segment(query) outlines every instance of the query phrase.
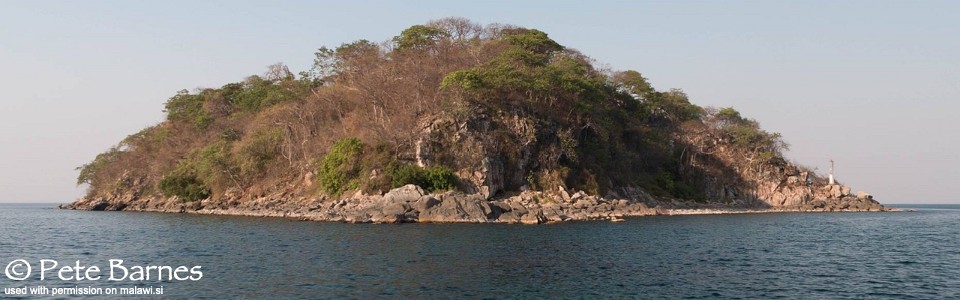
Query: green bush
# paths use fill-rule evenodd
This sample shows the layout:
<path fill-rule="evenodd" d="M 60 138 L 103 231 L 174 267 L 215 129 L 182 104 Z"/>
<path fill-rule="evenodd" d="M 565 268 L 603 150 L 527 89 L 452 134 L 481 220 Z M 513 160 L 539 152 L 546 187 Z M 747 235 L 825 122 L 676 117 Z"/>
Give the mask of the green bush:
<path fill-rule="evenodd" d="M 209 187 L 213 187 L 215 190 L 228 184 L 229 178 L 229 174 L 236 174 L 238 171 L 230 155 L 230 145 L 222 140 L 200 149 L 192 154 L 190 159 L 182 162 L 178 168 L 180 172 L 196 174 L 196 178 Z"/>
<path fill-rule="evenodd" d="M 181 172 L 174 172 L 162 178 L 158 185 L 160 189 L 166 196 L 178 196 L 181 200 L 186 202 L 199 200 L 208 198 L 210 195 L 210 189 L 201 181 L 195 175 Z"/>
<path fill-rule="evenodd" d="M 426 169 L 411 165 L 403 165 L 393 168 L 390 174 L 392 186 L 394 188 L 409 184 L 414 184 L 419 186 L 428 191 L 448 190 L 456 187 L 458 180 L 457 176 L 449 168 L 437 166 L 426 168 Z"/>
<path fill-rule="evenodd" d="M 361 188 L 372 191 L 398 187 L 409 184 L 415 184 L 429 191 L 447 190 L 456 188 L 459 180 L 452 170 L 439 166 L 424 168 L 399 162 L 394 154 L 384 144 L 371 148 L 366 146 L 356 138 L 346 138 L 336 141 L 328 152 L 321 160 L 318 172 L 318 179 L 321 189 L 333 196 L 339 196 L 345 191 Z M 360 175 L 374 173 L 380 175 L 368 177 Z"/>
<path fill-rule="evenodd" d="M 330 195 L 339 196 L 343 191 L 354 189 L 358 187 L 357 179 L 360 172 L 360 157 L 363 151 L 363 143 L 355 138 L 345 138 L 335 142 L 326 155 L 322 158 L 318 174 L 318 180 L 321 188 Z"/>

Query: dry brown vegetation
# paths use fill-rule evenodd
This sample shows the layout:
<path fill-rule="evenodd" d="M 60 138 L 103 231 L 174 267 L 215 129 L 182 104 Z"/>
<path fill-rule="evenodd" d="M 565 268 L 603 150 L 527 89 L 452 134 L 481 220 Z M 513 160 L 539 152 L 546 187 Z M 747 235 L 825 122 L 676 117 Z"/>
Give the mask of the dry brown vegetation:
<path fill-rule="evenodd" d="M 408 28 L 391 40 L 380 43 L 360 40 L 332 48 L 320 48 L 311 70 L 294 76 L 284 64 L 271 65 L 265 74 L 222 86 L 193 92 L 181 91 L 166 102 L 167 121 L 132 135 L 79 169 L 78 183 L 90 184 L 89 196 L 111 195 L 138 186 L 140 194 L 177 195 L 187 200 L 217 197 L 232 189 L 254 197 L 269 191 L 300 185 L 306 173 L 316 176 L 322 188 L 341 180 L 337 189 L 309 190 L 334 195 L 350 189 L 381 190 L 410 181 L 447 189 L 451 174 L 469 174 L 482 163 L 454 144 L 438 145 L 437 159 L 425 168 L 415 167 L 417 143 L 424 138 L 424 122 L 444 115 L 465 124 L 482 116 L 499 116 L 513 123 L 495 122 L 483 131 L 482 155 L 504 162 L 505 191 L 527 188 L 548 190 L 558 185 L 600 193 L 619 187 L 639 186 L 655 194 L 702 200 L 704 176 L 743 176 L 739 169 L 784 165 L 781 150 L 786 146 L 777 135 L 760 130 L 755 121 L 743 118 L 733 109 L 706 110 L 690 103 L 682 90 L 657 91 L 636 71 L 613 72 L 594 69 L 592 60 L 577 51 L 562 46 L 538 30 L 498 24 L 482 26 L 461 18 L 447 18 Z M 348 139 L 358 141 L 349 149 L 336 149 L 334 143 Z"/>

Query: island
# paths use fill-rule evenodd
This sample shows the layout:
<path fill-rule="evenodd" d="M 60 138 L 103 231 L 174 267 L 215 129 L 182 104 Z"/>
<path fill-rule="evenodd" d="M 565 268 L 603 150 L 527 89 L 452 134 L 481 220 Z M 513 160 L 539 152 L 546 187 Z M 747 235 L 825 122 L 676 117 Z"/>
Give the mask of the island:
<path fill-rule="evenodd" d="M 548 223 L 575 220 L 618 220 L 630 216 L 713 213 L 889 211 L 866 192 L 854 192 L 831 175 L 827 178 L 783 156 L 788 145 L 779 134 L 763 130 L 756 120 L 744 117 L 735 109 L 695 106 L 681 89 L 656 90 L 640 72 L 611 70 L 578 51 L 560 44 L 539 30 L 501 24 L 480 25 L 462 18 L 447 18 L 409 27 L 384 43 L 360 40 L 316 51 L 312 68 L 294 75 L 284 64 L 270 65 L 265 73 L 219 87 L 176 92 L 164 105 L 167 120 L 131 135 L 79 168 L 78 184 L 89 186 L 86 195 L 63 208 L 85 210 L 120 210 L 286 217 L 320 221 L 393 223 L 401 222 Z"/>

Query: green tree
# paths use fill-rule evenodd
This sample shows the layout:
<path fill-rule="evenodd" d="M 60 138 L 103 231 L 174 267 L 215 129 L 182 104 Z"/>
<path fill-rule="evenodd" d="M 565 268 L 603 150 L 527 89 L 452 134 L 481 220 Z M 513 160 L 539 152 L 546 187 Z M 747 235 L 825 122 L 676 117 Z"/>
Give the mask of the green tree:
<path fill-rule="evenodd" d="M 194 124 L 199 129 L 205 129 L 213 122 L 213 118 L 203 108 L 205 99 L 203 95 L 199 94 L 191 94 L 186 90 L 182 90 L 172 97 L 165 103 L 164 110 L 167 114 L 167 119 L 171 121 L 185 122 Z"/>
<path fill-rule="evenodd" d="M 424 49 L 435 44 L 442 39 L 450 37 L 450 34 L 442 29 L 420 25 L 414 25 L 402 31 L 400 35 L 396 36 L 393 40 L 398 50 L 413 49 Z"/>
<path fill-rule="evenodd" d="M 76 168 L 79 173 L 77 180 L 77 185 L 84 184 L 93 184 L 97 177 L 99 171 L 116 161 L 122 153 L 117 147 L 111 147 L 108 151 L 98 154 L 93 161 Z"/>
<path fill-rule="evenodd" d="M 536 53 L 550 53 L 563 50 L 563 46 L 549 38 L 548 34 L 539 30 L 522 28 L 512 28 L 508 29 L 504 29 L 501 34 L 505 37 L 505 41 L 511 45 L 520 47 L 526 50 Z"/>
<path fill-rule="evenodd" d="M 339 196 L 344 191 L 357 188 L 358 184 L 355 179 L 359 176 L 360 168 L 360 160 L 363 149 L 363 143 L 355 138 L 345 138 L 337 141 L 333 144 L 328 152 L 321 161 L 318 173 L 318 178 L 321 188 L 329 194 L 335 196 Z"/>
<path fill-rule="evenodd" d="M 633 70 L 626 70 L 628 71 L 619 72 L 614 74 L 611 79 L 612 83 L 617 90 L 624 92 L 639 100 L 643 100 L 649 97 L 654 91 L 647 78 L 643 77 L 641 73 Z"/>

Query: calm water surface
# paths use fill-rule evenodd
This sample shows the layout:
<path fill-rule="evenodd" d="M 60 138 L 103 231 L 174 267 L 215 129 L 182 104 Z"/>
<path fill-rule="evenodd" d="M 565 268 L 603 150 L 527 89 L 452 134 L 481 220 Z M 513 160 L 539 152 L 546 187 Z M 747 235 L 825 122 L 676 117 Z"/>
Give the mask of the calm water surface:
<path fill-rule="evenodd" d="M 960 298 L 960 205 L 918 206 L 916 212 L 888 213 L 830 213 L 652 217 L 632 218 L 623 223 L 585 222 L 535 226 L 464 224 L 409 224 L 393 225 L 314 223 L 281 219 L 122 212 L 82 212 L 51 209 L 52 205 L 1 204 L 0 209 L 0 268 L 19 258 L 34 262 L 50 258 L 71 266 L 76 260 L 106 269 L 109 259 L 123 259 L 125 265 L 202 266 L 203 278 L 198 281 L 145 281 L 140 286 L 164 286 L 164 298 L 216 299 L 417 298 L 431 299 L 460 298 L 839 298 L 871 299 Z M 38 280 L 38 275 L 25 281 L 12 281 L 0 274 L 0 288 L 42 285 L 50 287 L 130 287 L 132 282 Z"/>

